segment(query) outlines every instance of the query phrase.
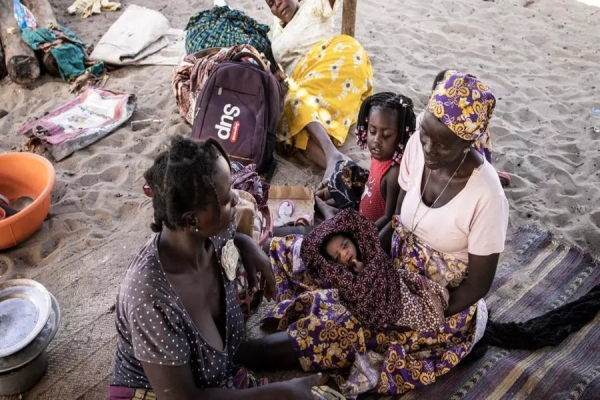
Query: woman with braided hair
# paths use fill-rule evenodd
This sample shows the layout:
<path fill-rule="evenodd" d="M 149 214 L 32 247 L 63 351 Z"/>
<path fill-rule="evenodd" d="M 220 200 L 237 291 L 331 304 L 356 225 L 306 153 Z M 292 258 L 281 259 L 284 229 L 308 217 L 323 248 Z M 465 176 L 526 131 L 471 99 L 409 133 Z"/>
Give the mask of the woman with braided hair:
<path fill-rule="evenodd" d="M 238 358 L 244 335 L 244 318 L 235 296 L 235 272 L 240 257 L 249 278 L 249 288 L 257 289 L 256 271 L 267 278 L 267 297 L 273 298 L 274 282 L 269 260 L 250 237 L 235 233 L 235 209 L 237 198 L 231 188 L 231 172 L 227 155 L 216 141 L 196 142 L 176 136 L 168 150 L 160 154 L 144 176 L 152 192 L 154 219 L 151 228 L 155 233 L 131 262 L 119 287 L 116 304 L 117 348 L 109 398 L 115 400 L 148 398 L 169 399 L 312 399 L 311 389 L 319 380 L 318 375 L 262 386 L 244 368 L 236 367 L 233 362 L 247 363 L 261 359 L 252 354 Z"/>

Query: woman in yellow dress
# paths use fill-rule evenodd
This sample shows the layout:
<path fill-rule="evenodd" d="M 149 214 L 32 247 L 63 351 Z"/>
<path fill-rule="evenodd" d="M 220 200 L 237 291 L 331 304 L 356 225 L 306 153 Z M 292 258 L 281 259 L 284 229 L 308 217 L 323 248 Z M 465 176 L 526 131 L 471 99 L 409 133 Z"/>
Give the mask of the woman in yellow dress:
<path fill-rule="evenodd" d="M 265 0 L 276 18 L 272 35 L 272 49 L 276 60 L 287 77 L 288 90 L 278 132 L 279 149 L 289 153 L 295 149 L 301 150 L 308 159 L 326 170 L 325 177 L 329 176 L 333 170 L 336 162 L 344 158 L 337 148 L 343 144 L 355 124 L 362 101 L 373 93 L 373 75 L 370 61 L 365 50 L 357 40 L 349 36 L 334 34 L 334 16 L 341 2 L 334 0 Z"/>

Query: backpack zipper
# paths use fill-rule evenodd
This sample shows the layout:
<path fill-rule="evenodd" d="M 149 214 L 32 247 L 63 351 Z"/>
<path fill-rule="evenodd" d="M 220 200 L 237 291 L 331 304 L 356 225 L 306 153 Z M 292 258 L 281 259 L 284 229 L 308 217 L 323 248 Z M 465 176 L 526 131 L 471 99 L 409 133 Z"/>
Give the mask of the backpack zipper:
<path fill-rule="evenodd" d="M 265 132 L 264 141 L 261 147 L 261 152 L 260 156 L 261 162 L 264 157 L 265 149 L 267 142 L 267 137 L 269 134 L 268 118 L 269 118 L 267 114 L 269 109 L 270 99 L 269 94 L 270 88 L 268 78 L 261 73 L 259 75 L 263 84 L 263 89 L 265 100 L 265 111 L 264 116 L 263 125 Z M 251 70 L 252 69 L 256 69 L 261 72 L 266 73 L 266 71 L 259 66 L 255 64 L 251 63 L 239 62 L 243 65 L 249 66 Z"/>

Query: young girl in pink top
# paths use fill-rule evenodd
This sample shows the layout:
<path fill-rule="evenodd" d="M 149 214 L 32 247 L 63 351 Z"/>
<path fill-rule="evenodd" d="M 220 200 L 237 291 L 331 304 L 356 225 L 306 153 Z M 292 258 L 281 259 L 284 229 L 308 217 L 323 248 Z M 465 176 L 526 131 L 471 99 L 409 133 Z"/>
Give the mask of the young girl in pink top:
<path fill-rule="evenodd" d="M 333 207 L 338 209 L 353 208 L 357 209 L 380 229 L 385 225 L 385 216 L 393 215 L 395 205 L 399 192 L 398 178 L 399 166 L 406 143 L 415 130 L 415 117 L 412 100 L 405 96 L 389 92 L 384 92 L 370 96 L 362 103 L 359 113 L 356 130 L 358 144 L 362 148 L 368 148 L 371 155 L 370 171 L 365 170 L 352 161 L 340 161 L 336 166 L 334 173 L 317 193 L 317 201 L 326 218 L 337 212 Z"/>

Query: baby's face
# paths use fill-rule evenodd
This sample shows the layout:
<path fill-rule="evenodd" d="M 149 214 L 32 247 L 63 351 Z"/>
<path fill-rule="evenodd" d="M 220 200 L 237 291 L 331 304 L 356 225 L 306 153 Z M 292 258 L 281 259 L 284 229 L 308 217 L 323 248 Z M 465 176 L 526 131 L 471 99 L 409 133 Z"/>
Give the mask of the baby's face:
<path fill-rule="evenodd" d="M 357 250 L 353 242 L 349 238 L 342 235 L 334 235 L 329 241 L 326 246 L 326 251 L 329 257 L 336 262 L 350 267 L 350 261 L 357 258 Z"/>

